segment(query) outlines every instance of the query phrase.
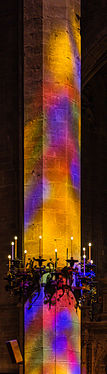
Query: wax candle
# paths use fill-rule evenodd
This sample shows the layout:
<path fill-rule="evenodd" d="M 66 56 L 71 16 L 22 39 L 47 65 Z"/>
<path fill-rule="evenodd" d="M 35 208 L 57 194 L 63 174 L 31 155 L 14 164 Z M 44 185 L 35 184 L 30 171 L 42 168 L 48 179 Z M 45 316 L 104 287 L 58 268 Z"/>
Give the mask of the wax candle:
<path fill-rule="evenodd" d="M 73 239 L 73 235 L 71 238 L 71 258 L 72 256 L 72 247 Z"/>
<path fill-rule="evenodd" d="M 26 258 L 27 250 L 25 250 L 24 253 L 24 270 L 26 270 Z"/>
<path fill-rule="evenodd" d="M 17 238 L 18 240 L 17 236 L 14 237 L 15 243 L 15 260 L 17 257 Z"/>
<path fill-rule="evenodd" d="M 8 263 L 9 267 L 9 273 L 11 269 L 11 255 L 8 255 L 9 265 Z"/>
<path fill-rule="evenodd" d="M 89 248 L 89 261 L 91 261 L 91 243 L 88 244 Z"/>
<path fill-rule="evenodd" d="M 11 242 L 12 250 L 12 262 L 14 259 L 14 242 Z"/>
<path fill-rule="evenodd" d="M 86 259 L 85 250 L 85 246 L 83 249 L 84 256 L 83 254 L 84 264 L 84 277 L 85 275 L 85 257 Z"/>
<path fill-rule="evenodd" d="M 57 268 L 57 249 L 55 249 L 55 268 Z"/>
<path fill-rule="evenodd" d="M 43 255 L 42 254 L 42 236 L 40 234 L 39 239 L 39 256 Z"/>

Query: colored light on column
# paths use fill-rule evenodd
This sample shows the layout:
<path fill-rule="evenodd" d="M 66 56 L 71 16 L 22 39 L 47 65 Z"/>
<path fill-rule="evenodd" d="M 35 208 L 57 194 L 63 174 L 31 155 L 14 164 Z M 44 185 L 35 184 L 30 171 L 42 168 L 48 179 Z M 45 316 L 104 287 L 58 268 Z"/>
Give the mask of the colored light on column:
<path fill-rule="evenodd" d="M 59 7 L 51 7 L 51 2 L 47 0 L 46 5 L 43 1 L 43 30 L 41 44 L 42 48 L 42 41 L 44 46 L 42 63 L 43 71 L 43 75 L 42 86 L 43 90 L 39 89 L 38 84 L 33 86 L 29 82 L 30 76 L 35 82 L 35 74 L 32 70 L 32 58 L 28 68 L 25 61 L 25 115 L 24 150 L 25 166 L 24 170 L 25 176 L 24 182 L 25 188 L 25 208 L 24 212 L 25 218 L 25 248 L 29 249 L 29 255 L 35 256 L 35 252 L 44 253 L 44 258 L 47 259 L 54 257 L 55 264 L 59 266 L 58 257 L 60 257 L 61 265 L 65 266 L 65 259 L 73 254 L 75 259 L 78 252 L 78 259 L 80 252 L 80 196 L 79 192 L 80 176 L 80 159 L 79 155 L 80 149 L 80 115 L 79 74 L 80 60 L 77 49 L 72 18 L 75 17 L 75 12 L 73 12 L 70 26 L 70 10 L 67 4 L 66 21 L 64 15 L 66 7 L 66 2 L 61 2 L 59 15 Z M 70 292 L 71 304 L 69 304 L 69 299 L 66 294 L 54 305 L 54 297 L 52 307 L 49 311 L 49 306 L 43 302 L 44 297 L 41 293 L 30 309 L 26 308 L 25 326 L 26 326 L 25 345 L 25 370 L 26 374 L 39 374 L 43 371 L 44 374 L 55 373 L 56 370 L 58 374 L 79 374 L 77 362 L 79 354 L 78 342 L 80 338 L 79 322 L 78 315 L 75 311 L 75 300 Z M 38 349 L 41 341 L 43 342 L 40 358 Z M 53 12 L 53 23 L 51 29 L 51 8 Z M 26 35 L 26 21 L 25 24 L 25 49 L 27 44 Z M 54 237 L 61 239 L 55 245 Z M 74 242 L 72 242 L 70 235 L 74 237 Z M 78 29 L 78 22 L 74 27 Z M 47 23 L 48 16 L 50 19 L 49 23 Z M 26 324 L 28 317 L 29 325 Z M 37 62 L 34 50 L 34 57 Z M 28 87 L 26 85 L 28 78 Z M 72 107 L 75 102 L 75 108 Z M 71 245 L 73 246 L 71 254 Z M 55 339 L 55 331 L 57 332 Z M 61 311 L 64 311 L 62 316 Z"/>

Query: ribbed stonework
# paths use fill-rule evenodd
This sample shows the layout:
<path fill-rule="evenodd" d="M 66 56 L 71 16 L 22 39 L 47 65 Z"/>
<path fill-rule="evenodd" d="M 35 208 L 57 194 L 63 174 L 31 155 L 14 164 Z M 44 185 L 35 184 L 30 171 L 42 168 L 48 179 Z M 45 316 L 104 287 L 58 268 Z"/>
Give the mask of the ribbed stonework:
<path fill-rule="evenodd" d="M 25 193 L 24 198 L 25 204 L 24 213 L 25 217 L 24 244 L 28 257 L 39 256 L 39 236 L 42 235 L 42 256 L 48 260 L 55 257 L 55 247 L 59 258 L 58 266 L 65 266 L 67 247 L 70 258 L 71 252 L 71 236 L 73 236 L 72 247 L 72 254 L 75 258 L 80 259 L 80 136 L 80 40 L 80 5 L 78 0 L 25 0 L 24 19 L 25 60 L 24 65 L 24 106 L 25 120 L 24 143 L 24 179 Z M 43 291 L 29 310 L 29 302 L 25 307 L 25 374 L 80 374 L 80 316 L 75 310 L 75 299 L 71 297 L 71 305 L 66 295 L 49 310 L 48 306 L 43 304 Z"/>

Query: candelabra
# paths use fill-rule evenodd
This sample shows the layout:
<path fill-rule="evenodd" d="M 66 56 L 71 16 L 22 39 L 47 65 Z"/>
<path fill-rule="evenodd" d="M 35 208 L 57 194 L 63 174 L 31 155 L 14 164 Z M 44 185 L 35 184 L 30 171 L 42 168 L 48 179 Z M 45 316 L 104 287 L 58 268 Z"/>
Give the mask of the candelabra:
<path fill-rule="evenodd" d="M 89 250 L 89 259 L 90 260 L 86 261 L 86 251 L 83 247 L 83 260 L 80 262 L 71 256 L 68 260 L 68 248 L 67 251 L 67 256 L 66 263 L 64 267 L 59 267 L 58 264 L 59 259 L 57 256 L 57 249 L 55 249 L 55 262 L 50 258 L 49 262 L 45 259 L 39 254 L 38 258 L 33 257 L 33 259 L 29 258 L 26 264 L 26 258 L 27 250 L 24 251 L 24 263 L 20 259 L 16 257 L 17 251 L 17 245 L 16 247 L 15 256 L 14 253 L 14 246 L 12 241 L 12 259 L 10 255 L 8 257 L 9 262 L 8 265 L 8 271 L 5 278 L 7 282 L 6 286 L 6 290 L 10 292 L 10 296 L 11 295 L 15 296 L 19 303 L 23 300 L 25 302 L 29 299 L 31 307 L 33 300 L 38 298 L 42 287 L 44 290 L 44 304 L 49 304 L 49 308 L 62 298 L 66 292 L 70 304 L 71 292 L 75 298 L 75 308 L 81 308 L 85 305 L 91 305 L 91 306 L 97 302 L 97 286 L 95 274 L 95 269 L 96 267 L 91 259 L 91 250 Z M 39 243 L 39 249 L 41 245 L 40 241 L 41 237 L 40 236 Z M 60 291 L 57 298 L 57 291 L 61 290 Z"/>

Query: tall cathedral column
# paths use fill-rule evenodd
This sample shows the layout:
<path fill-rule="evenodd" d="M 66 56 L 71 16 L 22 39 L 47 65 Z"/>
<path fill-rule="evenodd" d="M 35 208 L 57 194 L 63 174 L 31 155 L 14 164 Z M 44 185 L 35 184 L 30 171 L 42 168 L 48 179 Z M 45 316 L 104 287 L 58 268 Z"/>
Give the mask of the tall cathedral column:
<path fill-rule="evenodd" d="M 24 247 L 27 251 L 28 258 L 42 254 L 44 258 L 55 260 L 55 248 L 59 259 L 58 266 L 66 266 L 67 247 L 69 259 L 71 255 L 80 261 L 80 161 L 80 40 L 80 6 L 79 1 L 62 0 L 58 1 L 51 0 L 35 1 L 24 0 L 24 37 L 25 51 L 24 74 L 24 111 L 25 115 L 24 146 L 24 184 L 25 188 L 24 199 L 25 203 L 24 214 Z M 25 307 L 25 373 L 64 374 L 80 374 L 80 316 L 75 310 L 75 301 L 72 295 L 70 305 L 66 293 L 61 300 L 56 302 L 51 308 L 43 303 L 43 291 L 29 310 L 29 301 Z"/>

